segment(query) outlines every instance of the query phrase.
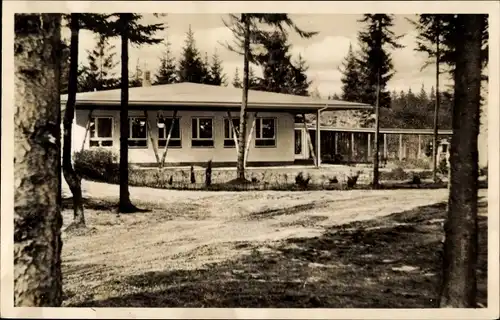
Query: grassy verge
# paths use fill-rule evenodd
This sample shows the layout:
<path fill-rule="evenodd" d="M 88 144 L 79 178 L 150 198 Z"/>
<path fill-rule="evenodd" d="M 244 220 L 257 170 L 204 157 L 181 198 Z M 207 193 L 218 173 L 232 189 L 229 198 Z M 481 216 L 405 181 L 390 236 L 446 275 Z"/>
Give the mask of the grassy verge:
<path fill-rule="evenodd" d="M 441 203 L 398 213 L 372 220 L 355 222 L 330 228 L 318 238 L 293 238 L 272 243 L 264 246 L 251 242 L 237 242 L 231 243 L 235 248 L 249 253 L 233 260 L 210 264 L 195 270 L 179 270 L 128 275 L 111 278 L 98 285 L 76 292 L 65 291 L 65 306 L 72 307 L 229 307 L 328 308 L 435 308 L 440 283 L 442 225 L 445 215 L 445 204 Z M 478 301 L 486 307 L 487 295 L 487 218 L 481 215 L 479 225 Z M 487 212 L 487 206 L 481 203 L 479 210 L 483 213 Z M 93 266 L 79 265 L 83 268 L 97 268 Z"/>

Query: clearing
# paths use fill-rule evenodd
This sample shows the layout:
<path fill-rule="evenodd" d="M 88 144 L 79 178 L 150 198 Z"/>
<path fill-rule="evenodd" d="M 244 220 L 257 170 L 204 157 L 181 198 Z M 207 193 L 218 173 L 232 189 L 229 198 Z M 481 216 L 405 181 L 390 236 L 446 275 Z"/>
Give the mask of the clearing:
<path fill-rule="evenodd" d="M 63 273 L 65 297 L 64 306 L 121 307 L 314 307 L 332 308 L 353 307 L 433 307 L 439 280 L 442 227 L 447 189 L 428 190 L 420 189 L 282 192 L 274 191 L 232 192 L 181 191 L 130 187 L 132 203 L 150 212 L 122 215 L 117 215 L 114 210 L 119 186 L 86 181 L 83 185 L 88 229 L 63 232 Z M 479 272 L 479 300 L 486 305 L 486 236 L 487 189 L 480 191 L 481 233 L 481 258 Z M 65 199 L 64 229 L 72 220 L 71 200 Z M 68 198 L 68 189 L 62 192 Z"/>

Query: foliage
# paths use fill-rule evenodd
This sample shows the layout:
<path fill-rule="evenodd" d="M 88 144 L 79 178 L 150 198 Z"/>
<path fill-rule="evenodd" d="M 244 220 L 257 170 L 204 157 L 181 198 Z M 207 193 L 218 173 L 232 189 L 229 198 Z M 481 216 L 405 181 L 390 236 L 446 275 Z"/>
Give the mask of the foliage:
<path fill-rule="evenodd" d="M 155 78 L 156 78 L 154 84 L 166 84 L 175 83 L 178 81 L 177 76 L 177 68 L 175 63 L 175 59 L 172 54 L 171 49 L 171 44 L 167 38 L 164 44 L 164 50 L 160 59 L 160 65 L 156 73 Z"/>
<path fill-rule="evenodd" d="M 342 81 L 342 92 L 340 97 L 336 96 L 336 93 L 332 99 L 337 100 L 342 100 L 352 102 L 360 102 L 362 98 L 362 94 L 361 89 L 362 89 L 361 74 L 360 65 L 357 58 L 352 49 L 352 44 L 350 44 L 347 56 L 345 57 L 340 70 L 342 74 L 341 83 Z"/>
<path fill-rule="evenodd" d="M 226 75 L 223 73 L 222 62 L 217 52 L 215 52 L 212 57 L 212 62 L 210 66 L 209 74 L 210 74 L 209 82 L 207 82 L 207 84 L 216 85 L 226 85 Z"/>
<path fill-rule="evenodd" d="M 105 182 L 116 183 L 119 177 L 119 170 L 117 162 L 118 158 L 113 152 L 105 149 L 95 149 L 91 150 L 86 150 L 75 152 L 74 157 L 74 167 L 76 172 L 82 177 L 86 179 Z"/>
<path fill-rule="evenodd" d="M 233 87 L 238 88 L 242 88 L 242 85 L 241 80 L 239 74 L 239 69 L 237 68 L 236 67 L 234 77 L 232 83 Z"/>
<path fill-rule="evenodd" d="M 305 177 L 303 173 L 304 172 L 299 172 L 295 178 L 295 182 L 300 188 L 305 189 L 306 189 L 311 179 L 311 177 L 309 174 Z"/>
<path fill-rule="evenodd" d="M 201 59 L 199 50 L 197 49 L 194 37 L 194 33 L 190 25 L 188 31 L 186 35 L 185 45 L 183 49 L 182 56 L 179 62 L 178 69 L 178 74 L 179 82 L 203 83 L 205 79 L 207 70 L 204 70 L 204 65 L 202 59 Z"/>
<path fill-rule="evenodd" d="M 362 93 L 360 102 L 372 105 L 376 104 L 377 89 L 379 92 L 379 105 L 382 109 L 390 107 L 390 94 L 386 89 L 388 81 L 394 76 L 393 65 L 391 55 L 385 48 L 389 47 L 393 49 L 403 48 L 397 41 L 402 36 L 397 36 L 390 29 L 393 25 L 393 16 L 385 14 L 365 14 L 360 21 L 365 24 L 365 28 L 358 33 L 358 39 L 361 49 L 358 60 L 361 73 Z M 362 112 L 364 126 L 372 124 L 371 111 Z"/>
<path fill-rule="evenodd" d="M 116 88 L 119 82 L 112 70 L 118 65 L 114 61 L 116 53 L 114 52 L 115 46 L 109 45 L 109 39 L 101 35 L 96 35 L 97 43 L 93 50 L 87 50 L 87 54 L 88 66 L 81 66 L 78 84 L 79 84 L 78 90 L 81 92 L 85 92 L 97 90 L 98 91 Z"/>

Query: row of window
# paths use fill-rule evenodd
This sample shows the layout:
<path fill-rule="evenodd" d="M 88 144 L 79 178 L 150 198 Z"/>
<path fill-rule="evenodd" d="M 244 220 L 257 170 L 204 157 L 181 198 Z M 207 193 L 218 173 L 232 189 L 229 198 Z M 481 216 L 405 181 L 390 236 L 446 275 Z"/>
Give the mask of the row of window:
<path fill-rule="evenodd" d="M 111 147 L 113 144 L 113 117 L 92 117 L 90 123 L 90 147 Z M 200 117 L 191 119 L 191 147 L 214 147 L 214 135 L 213 118 L 208 118 Z M 182 147 L 181 132 L 179 118 L 164 118 L 157 120 L 158 142 L 158 147 L 164 147 L 170 134 L 169 147 Z M 276 125 L 275 118 L 257 118 L 255 129 L 255 143 L 257 147 L 276 147 Z M 146 117 L 129 117 L 128 134 L 129 137 L 128 142 L 129 147 L 147 147 L 148 131 Z M 240 122 L 238 118 L 232 118 L 233 127 L 231 126 L 228 118 L 224 118 L 224 147 L 235 147 L 235 142 L 233 132 L 233 128 L 238 131 Z"/>

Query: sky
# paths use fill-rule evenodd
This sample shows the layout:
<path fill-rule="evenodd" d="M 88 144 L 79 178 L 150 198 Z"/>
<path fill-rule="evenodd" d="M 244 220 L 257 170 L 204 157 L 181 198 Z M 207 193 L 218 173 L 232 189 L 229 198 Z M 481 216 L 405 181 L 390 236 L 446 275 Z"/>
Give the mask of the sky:
<path fill-rule="evenodd" d="M 364 25 L 358 21 L 362 16 L 358 14 L 289 14 L 293 21 L 302 29 L 308 31 L 318 31 L 317 35 L 309 39 L 303 39 L 290 31 L 291 54 L 294 61 L 300 53 L 309 67 L 307 75 L 312 82 L 309 91 L 318 91 L 322 97 L 341 92 L 341 73 L 339 69 L 351 43 L 355 50 L 357 46 L 357 34 Z M 179 58 L 185 43 L 186 33 L 191 25 L 197 46 L 203 57 L 207 53 L 210 58 L 216 51 L 221 58 L 228 83 L 232 82 L 237 67 L 242 75 L 243 57 L 228 50 L 223 44 L 234 40 L 232 33 L 223 23 L 223 19 L 228 20 L 228 14 L 171 14 L 161 17 L 155 17 L 151 14 L 143 14 L 143 23 L 165 23 L 166 29 L 157 33 L 156 37 L 168 39 L 171 44 L 171 49 L 175 58 Z M 414 27 L 407 19 L 415 19 L 415 15 L 401 15 L 394 15 L 393 33 L 402 36 L 399 41 L 405 48 L 390 50 L 395 68 L 395 74 L 388 84 L 388 90 L 407 91 L 410 87 L 413 92 L 419 92 L 422 86 L 429 92 L 435 81 L 435 69 L 433 64 L 421 71 L 421 68 L 426 60 L 426 54 L 415 51 L 417 33 Z M 130 46 L 129 66 L 132 73 L 135 69 L 138 62 L 142 70 L 149 70 L 153 76 L 159 65 L 164 45 Z M 95 35 L 83 30 L 80 34 L 80 63 L 87 64 L 87 51 L 93 48 L 96 43 Z M 110 43 L 116 46 L 117 62 L 119 62 L 120 39 L 112 39 Z M 260 75 L 259 67 L 254 67 L 255 74 Z M 69 37 L 69 29 L 62 36 Z M 442 78 L 443 86 L 448 82 Z M 115 70 L 119 75 L 119 66 Z"/>

